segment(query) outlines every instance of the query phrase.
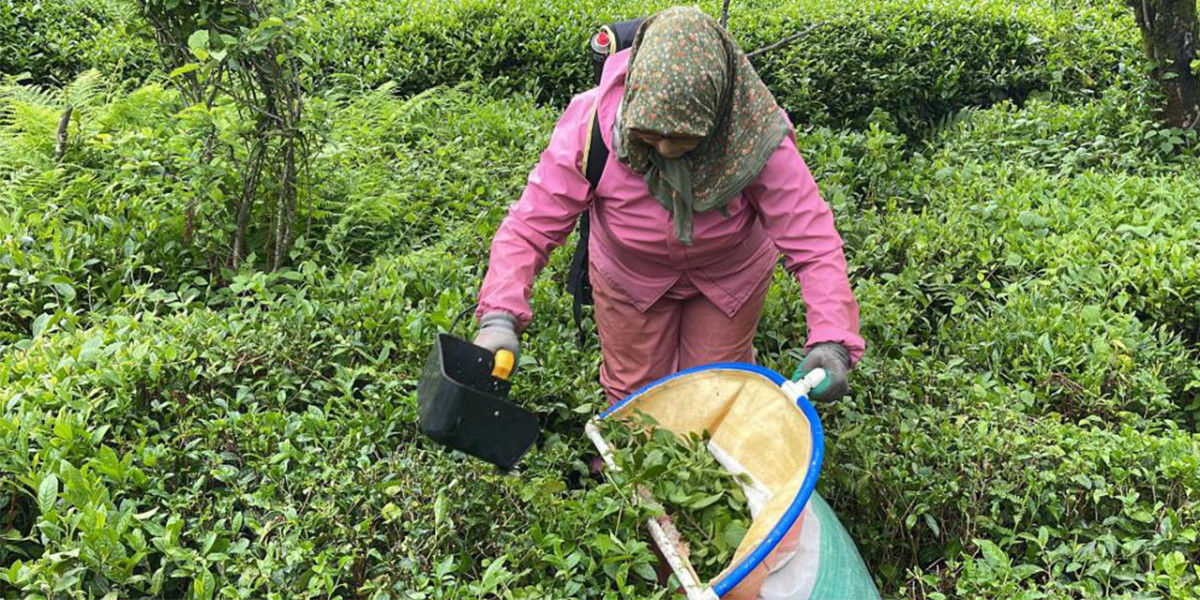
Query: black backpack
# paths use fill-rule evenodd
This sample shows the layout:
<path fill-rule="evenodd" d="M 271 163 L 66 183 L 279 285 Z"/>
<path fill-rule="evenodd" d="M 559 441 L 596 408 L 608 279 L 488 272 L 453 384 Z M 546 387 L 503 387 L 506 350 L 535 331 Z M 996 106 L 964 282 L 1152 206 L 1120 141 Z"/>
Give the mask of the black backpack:
<path fill-rule="evenodd" d="M 594 304 L 589 275 L 588 244 L 590 229 L 590 209 L 581 214 L 577 225 L 579 236 L 568 275 L 567 289 L 573 296 L 573 313 L 581 345 L 584 341 L 584 332 L 582 326 L 582 306 Z M 591 39 L 590 46 L 593 62 L 594 85 L 599 85 L 607 58 L 612 55 L 631 46 L 638 28 L 645 21 L 644 17 L 603 26 Z M 591 190 L 595 191 L 603 172 L 610 150 L 604 143 L 597 114 L 593 111 L 590 130 L 588 134 L 583 156 L 583 168 Z"/>

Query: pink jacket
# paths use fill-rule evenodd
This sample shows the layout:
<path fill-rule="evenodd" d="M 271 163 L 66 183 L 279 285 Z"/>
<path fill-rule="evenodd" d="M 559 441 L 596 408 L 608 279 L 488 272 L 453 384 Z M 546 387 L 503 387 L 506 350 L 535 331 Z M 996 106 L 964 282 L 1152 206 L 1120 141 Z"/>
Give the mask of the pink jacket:
<path fill-rule="evenodd" d="M 807 310 L 808 346 L 830 341 L 843 343 L 857 363 L 865 347 L 859 334 L 858 307 L 847 279 L 847 266 L 831 212 L 797 150 L 792 128 L 756 179 L 727 206 L 728 218 L 717 211 L 695 214 L 693 245 L 684 247 L 674 236 L 671 215 L 652 197 L 642 176 L 625 167 L 612 151 L 594 195 L 582 171 L 582 158 L 593 108 L 597 107 L 603 139 L 611 149 L 613 122 L 622 94 L 629 52 L 625 50 L 609 58 L 601 85 L 574 98 L 560 119 L 519 201 L 511 206 L 492 243 L 489 268 L 481 288 L 477 315 L 498 311 L 515 315 L 522 329 L 533 319 L 529 302 L 534 278 L 548 261 L 550 251 L 564 242 L 582 211 L 591 210 L 590 260 L 592 277 L 602 277 L 640 310 L 648 309 L 685 273 L 703 295 L 732 317 L 759 283 L 770 275 L 781 252 L 785 258 L 785 268 L 798 279 Z"/>

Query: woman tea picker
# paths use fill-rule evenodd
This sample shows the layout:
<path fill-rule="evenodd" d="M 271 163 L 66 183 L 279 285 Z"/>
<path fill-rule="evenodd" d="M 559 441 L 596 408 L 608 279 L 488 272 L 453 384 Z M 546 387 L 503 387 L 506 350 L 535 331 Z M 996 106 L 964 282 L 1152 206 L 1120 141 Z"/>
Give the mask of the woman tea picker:
<path fill-rule="evenodd" d="M 832 215 L 797 149 L 791 124 L 727 31 L 698 9 L 678 6 L 655 14 L 642 25 L 631 48 L 609 57 L 601 85 L 574 98 L 558 122 L 520 200 L 512 206 L 493 240 L 489 269 L 481 289 L 477 314 L 481 327 L 474 343 L 492 350 L 518 350 L 518 332 L 531 322 L 531 284 L 553 249 L 564 242 L 580 212 L 591 210 L 590 271 L 602 355 L 601 382 L 611 404 L 657 379 L 689 367 L 724 361 L 754 362 L 753 337 L 779 252 L 784 255 L 786 269 L 798 278 L 807 309 L 808 341 L 802 371 L 823 367 L 830 378 L 812 393 L 813 400 L 837 399 L 847 392 L 846 372 L 860 357 L 865 345 L 858 333 L 858 308 L 848 283 L 846 263 Z M 613 150 L 594 194 L 583 173 L 582 156 L 594 108 L 607 146 Z"/>

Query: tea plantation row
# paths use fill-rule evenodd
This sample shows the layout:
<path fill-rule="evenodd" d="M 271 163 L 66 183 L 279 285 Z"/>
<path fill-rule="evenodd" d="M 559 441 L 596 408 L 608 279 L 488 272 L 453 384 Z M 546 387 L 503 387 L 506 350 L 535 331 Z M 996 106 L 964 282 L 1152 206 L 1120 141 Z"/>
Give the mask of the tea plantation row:
<path fill-rule="evenodd" d="M 1087 98 L 1125 80 L 1141 53 L 1129 11 L 1119 2 L 990 1 L 986 2 L 887 0 L 869 2 L 733 2 L 730 29 L 747 50 L 760 48 L 817 23 L 821 25 L 793 44 L 755 59 L 757 68 L 797 123 L 860 127 L 881 112 L 909 134 L 923 132 L 965 106 L 987 106 L 1007 98 L 1019 102 L 1037 93 L 1060 98 Z M 464 0 L 396 3 L 385 0 L 305 0 L 298 4 L 313 19 L 309 39 L 312 76 L 324 85 L 374 88 L 391 80 L 402 95 L 466 80 L 486 83 L 493 95 L 524 91 L 559 104 L 590 84 L 591 68 L 586 42 L 599 24 L 645 15 L 672 3 L 657 0 L 641 2 L 538 0 L 507 2 Z M 9 51 L 0 53 L 0 73 L 36 72 L 38 82 L 66 83 L 88 66 L 140 80 L 151 76 L 155 62 L 146 25 L 137 19 L 133 3 L 120 0 L 69 0 L 59 3 L 7 0 L 0 8 L 0 35 Z M 705 8 L 717 14 L 720 2 L 707 2 Z"/>

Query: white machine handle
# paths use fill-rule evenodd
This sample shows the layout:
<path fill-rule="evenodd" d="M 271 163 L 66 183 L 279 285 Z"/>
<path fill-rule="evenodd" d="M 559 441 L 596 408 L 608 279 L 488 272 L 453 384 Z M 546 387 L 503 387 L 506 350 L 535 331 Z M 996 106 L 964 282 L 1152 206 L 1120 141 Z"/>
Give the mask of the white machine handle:
<path fill-rule="evenodd" d="M 815 368 L 806 375 L 800 381 L 787 381 L 780 387 L 795 401 L 802 397 L 807 397 L 810 392 L 826 378 L 826 373 L 824 369 L 820 368 Z"/>

